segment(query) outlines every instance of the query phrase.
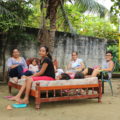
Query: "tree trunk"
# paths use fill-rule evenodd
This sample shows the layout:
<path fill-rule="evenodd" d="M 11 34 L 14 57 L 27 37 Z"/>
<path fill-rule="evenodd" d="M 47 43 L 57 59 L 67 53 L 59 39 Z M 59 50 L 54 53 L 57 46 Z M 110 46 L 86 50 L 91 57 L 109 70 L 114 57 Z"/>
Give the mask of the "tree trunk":
<path fill-rule="evenodd" d="M 38 40 L 40 41 L 41 45 L 43 45 L 49 47 L 49 43 L 48 45 L 50 36 L 49 33 L 49 31 L 44 27 L 45 28 L 40 29 L 42 28 L 39 29 L 38 36 Z"/>
<path fill-rule="evenodd" d="M 48 0 L 46 4 L 47 8 L 46 15 L 46 19 L 49 19 L 50 21 L 50 31 L 46 31 L 48 30 L 46 28 L 44 24 L 43 26 L 43 28 L 39 30 L 38 37 L 39 35 L 39 41 L 42 42 L 40 43 L 49 47 L 51 53 L 53 53 L 55 40 L 56 25 L 56 20 L 57 10 L 60 4 L 61 0 Z M 43 18 L 44 20 L 44 16 L 43 14 Z M 42 22 L 44 23 L 44 21 Z"/>
<path fill-rule="evenodd" d="M 49 39 L 50 37 L 48 29 L 46 27 L 46 22 L 45 15 L 46 17 L 46 12 L 45 8 L 47 8 L 44 6 L 47 6 L 47 2 L 46 5 L 44 2 L 43 4 L 41 9 L 41 6 L 40 7 L 41 10 L 42 8 L 41 13 L 42 13 L 42 17 L 40 17 L 40 24 L 41 22 L 40 27 L 38 34 L 38 39 L 42 46 L 43 45 L 49 47 L 49 43 L 48 45 L 49 41 Z"/>
<path fill-rule="evenodd" d="M 51 53 L 53 53 L 55 40 L 56 24 L 56 22 L 57 10 L 59 6 L 61 1 L 59 0 L 49 0 L 49 4 L 47 14 L 49 16 L 47 16 L 50 20 L 50 39 L 49 37 L 50 41 L 49 39 L 49 45 Z"/>
<path fill-rule="evenodd" d="M 4 82 L 8 81 L 6 79 L 6 68 L 5 70 L 6 66 L 6 60 L 5 53 L 6 55 L 6 50 L 8 43 L 7 35 L 6 33 L 3 37 L 4 43 L 2 55 L 2 59 L 3 63 L 2 61 L 3 65 L 3 71 L 2 69 L 3 75 L 2 73 L 3 82 Z"/>
<path fill-rule="evenodd" d="M 44 25 L 43 24 L 43 28 L 39 30 L 38 36 L 40 37 L 38 38 L 41 43 L 41 44 L 45 45 L 49 47 L 51 53 L 53 53 L 54 49 L 55 38 L 56 26 L 56 22 L 57 10 L 60 5 L 61 1 L 63 4 L 64 0 L 48 0 L 46 4 L 47 8 L 46 15 L 46 19 L 49 19 L 50 21 L 50 29 L 49 33 Z M 44 18 L 44 15 L 43 16 Z"/>

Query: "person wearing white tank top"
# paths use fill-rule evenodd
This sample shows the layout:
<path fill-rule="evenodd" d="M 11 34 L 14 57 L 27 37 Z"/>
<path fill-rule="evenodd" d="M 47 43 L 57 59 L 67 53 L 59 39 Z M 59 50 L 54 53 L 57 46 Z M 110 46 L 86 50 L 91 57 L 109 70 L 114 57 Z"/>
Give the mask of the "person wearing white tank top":
<path fill-rule="evenodd" d="M 76 52 L 72 52 L 72 58 L 70 62 L 67 67 L 67 71 L 65 72 L 69 72 L 67 73 L 72 72 L 82 71 L 85 67 L 84 62 L 83 64 L 83 60 L 78 58 L 78 53 Z"/>

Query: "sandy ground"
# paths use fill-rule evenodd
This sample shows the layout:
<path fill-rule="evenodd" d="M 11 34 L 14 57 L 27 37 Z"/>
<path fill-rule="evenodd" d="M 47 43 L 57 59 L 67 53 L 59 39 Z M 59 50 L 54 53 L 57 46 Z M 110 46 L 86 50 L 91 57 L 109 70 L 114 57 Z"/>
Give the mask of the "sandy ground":
<path fill-rule="evenodd" d="M 26 108 L 22 108 L 10 110 L 6 110 L 6 106 L 9 104 L 11 105 L 16 102 L 11 101 L 7 101 L 9 100 L 3 98 L 4 96 L 9 95 L 8 93 L 8 89 L 7 85 L 0 85 L 0 120 L 104 120 L 120 120 L 120 79 L 112 80 L 114 92 L 114 96 L 111 96 L 111 92 L 108 83 L 105 83 L 105 93 L 102 98 L 102 103 L 97 103 L 97 99 L 87 99 L 81 100 L 67 101 L 48 103 L 42 103 L 41 108 L 40 110 L 36 111 L 36 109 L 34 107 L 34 100 L 32 97 L 30 101 L 31 104 Z M 13 93 L 16 94 L 17 90 L 13 89 Z"/>

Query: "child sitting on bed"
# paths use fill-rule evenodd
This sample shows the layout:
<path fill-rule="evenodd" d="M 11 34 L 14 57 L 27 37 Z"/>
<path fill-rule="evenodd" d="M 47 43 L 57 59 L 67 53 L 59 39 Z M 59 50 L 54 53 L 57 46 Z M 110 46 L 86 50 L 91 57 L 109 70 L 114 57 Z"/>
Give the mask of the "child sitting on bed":
<path fill-rule="evenodd" d="M 37 59 L 33 59 L 32 62 L 33 63 L 29 65 L 29 71 L 32 71 L 32 73 L 35 73 L 39 71 L 39 68 Z"/>

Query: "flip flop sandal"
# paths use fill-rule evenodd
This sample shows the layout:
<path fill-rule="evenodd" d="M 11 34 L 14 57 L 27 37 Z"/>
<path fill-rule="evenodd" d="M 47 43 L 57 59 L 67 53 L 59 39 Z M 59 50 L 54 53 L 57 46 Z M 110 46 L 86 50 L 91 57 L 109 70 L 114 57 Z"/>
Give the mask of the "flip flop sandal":
<path fill-rule="evenodd" d="M 27 107 L 27 104 L 13 104 L 11 105 L 15 108 L 23 108 Z"/>
<path fill-rule="evenodd" d="M 8 99 L 14 97 L 12 96 L 4 96 L 4 98 Z"/>

